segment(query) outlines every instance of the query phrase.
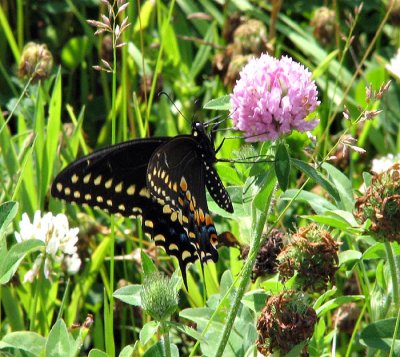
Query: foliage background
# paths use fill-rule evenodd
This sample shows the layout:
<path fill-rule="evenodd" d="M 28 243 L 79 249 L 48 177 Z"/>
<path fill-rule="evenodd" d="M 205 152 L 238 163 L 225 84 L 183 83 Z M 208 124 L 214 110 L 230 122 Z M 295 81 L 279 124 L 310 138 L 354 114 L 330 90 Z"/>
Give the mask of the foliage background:
<path fill-rule="evenodd" d="M 341 197 L 342 209 L 351 214 L 356 192 L 363 183 L 363 171 L 370 171 L 372 158 L 399 152 L 399 86 L 395 79 L 386 95 L 367 109 L 382 111 L 375 119 L 356 126 L 352 124 L 368 105 L 365 94 L 368 84 L 376 91 L 391 77 L 385 67 L 400 46 L 400 34 L 396 14 L 388 14 L 388 4 L 378 0 L 365 2 L 359 17 L 354 12 L 360 1 L 284 1 L 276 19 L 271 15 L 279 2 L 249 1 L 131 1 L 125 13 L 131 24 L 121 37 L 128 44 L 117 51 L 117 93 L 112 92 L 112 75 L 92 69 L 102 58 L 110 60 L 110 43 L 106 36 L 96 36 L 86 20 L 99 18 L 106 8 L 96 0 L 24 1 L 2 1 L 0 9 L 0 106 L 2 110 L 0 128 L 0 202 L 17 201 L 20 207 L 1 245 L 14 245 L 12 231 L 17 229 L 23 211 L 32 217 L 36 210 L 67 213 L 71 226 L 80 226 L 79 252 L 84 262 L 79 274 L 70 278 L 60 277 L 53 283 L 42 279 L 39 284 L 22 284 L 21 280 L 33 259 L 27 256 L 11 282 L 1 287 L 1 337 L 12 331 L 30 330 L 47 337 L 58 316 L 62 316 L 68 328 L 75 322 L 83 323 L 88 313 L 93 314 L 94 322 L 82 351 L 93 347 L 111 354 L 121 349 L 139 338 L 139 332 L 149 319 L 139 310 L 115 301 L 114 319 L 106 314 L 114 288 L 128 283 L 141 283 L 143 276 L 140 249 L 156 260 L 158 269 L 170 275 L 175 269 L 173 260 L 154 250 L 153 244 L 142 237 L 140 222 L 116 218 L 111 225 L 109 216 L 101 212 L 64 204 L 50 197 L 49 188 L 53 178 L 64 166 L 79 156 L 112 142 L 112 99 L 116 104 L 116 142 L 139 137 L 173 135 L 189 132 L 191 119 L 202 120 L 213 117 L 220 112 L 202 109 L 210 100 L 229 94 L 231 89 L 213 67 L 214 57 L 229 45 L 222 35 L 234 13 L 260 20 L 268 27 L 268 42 L 275 56 L 287 54 L 311 69 L 320 91 L 319 126 L 312 132 L 318 140 L 311 153 L 305 149 L 312 144 L 305 134 L 293 133 L 288 139 L 291 156 L 309 162 L 320 160 L 327 155 L 337 155 L 333 163 L 344 175 L 342 185 L 348 189 Z M 327 354 L 334 339 L 338 355 L 356 355 L 372 344 L 360 342 L 360 332 L 367 324 L 384 319 L 381 300 L 390 295 L 384 254 L 377 242 L 351 230 L 351 225 L 338 226 L 327 219 L 322 222 L 334 228 L 334 237 L 342 243 L 342 258 L 337 276 L 336 297 L 343 296 L 350 282 L 355 279 L 359 289 L 352 295 L 363 295 L 359 308 L 367 312 L 355 326 L 352 335 L 336 332 L 331 312 L 342 303 L 330 299 L 329 293 L 319 302 L 334 301 L 330 309 L 323 310 L 313 339 L 312 355 Z M 30 41 L 46 44 L 55 59 L 51 77 L 24 89 L 27 79 L 17 77 L 17 70 L 24 45 Z M 222 297 L 233 279 L 225 273 L 228 269 L 235 278 L 243 263 L 236 248 L 220 248 L 220 261 L 206 269 L 208 308 L 216 308 L 219 293 Z M 327 214 L 315 196 L 305 196 L 292 204 L 279 224 L 283 230 L 292 230 L 309 222 L 305 216 L 315 212 L 322 216 Z M 317 7 L 326 4 L 335 10 L 336 28 L 334 41 L 325 48 L 315 40 L 310 22 Z M 210 203 L 211 209 L 223 215 L 214 217 L 218 231 L 231 230 L 243 244 L 250 241 L 251 218 L 246 207 L 229 217 Z M 219 173 L 235 199 L 237 191 L 247 185 L 251 167 L 242 164 L 230 165 L 218 163 Z M 200 270 L 195 266 L 189 276 L 190 294 L 181 293 L 180 310 L 192 307 L 209 314 L 204 305 Z M 356 138 L 358 146 L 366 150 L 365 154 L 347 151 L 345 155 L 337 143 L 344 131 Z M 192 351 L 193 338 L 175 331 L 171 338 L 184 356 Z M 234 159 L 243 143 L 239 140 L 225 140 L 219 156 Z M 257 281 L 249 290 L 260 288 L 274 292 L 281 290 L 276 281 Z M 110 278 L 110 261 L 107 255 L 115 235 L 115 278 Z M 273 223 L 283 209 L 284 199 L 290 199 L 290 192 L 286 192 L 268 219 Z M 292 170 L 289 187 L 299 188 L 305 178 Z M 327 198 L 319 185 L 309 181 L 304 190 Z M 246 150 L 256 153 L 267 149 L 260 144 Z M 137 348 L 142 354 L 157 338 Z M 242 322 L 250 330 L 255 314 Z M 32 308 L 32 295 L 38 298 L 37 310 Z M 230 132 L 217 136 L 217 144 L 225 136 L 236 135 Z M 342 114 L 346 107 L 352 120 L 346 120 Z M 359 256 L 373 247 L 375 254 Z M 193 315 L 183 313 L 181 317 L 193 320 Z M 394 254 L 398 257 L 398 245 L 394 244 Z M 161 91 L 168 93 L 170 97 L 157 95 Z M 397 1 L 392 12 L 399 10 Z M 260 165 L 260 171 L 270 167 Z"/>

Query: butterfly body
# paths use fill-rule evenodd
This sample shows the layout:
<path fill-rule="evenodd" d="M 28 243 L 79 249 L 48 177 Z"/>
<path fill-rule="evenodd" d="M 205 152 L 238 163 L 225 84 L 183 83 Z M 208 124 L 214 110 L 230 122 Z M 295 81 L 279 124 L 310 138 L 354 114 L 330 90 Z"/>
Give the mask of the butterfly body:
<path fill-rule="evenodd" d="M 181 135 L 174 137 L 164 137 L 133 140 L 98 150 L 70 164 L 57 176 L 53 183 L 51 193 L 55 197 L 80 204 L 85 204 L 129 217 L 142 216 L 142 226 L 146 235 L 155 240 L 156 245 L 163 247 L 168 254 L 177 257 L 186 286 L 186 266 L 198 259 L 203 263 L 218 260 L 218 254 L 216 248 L 218 236 L 207 206 L 205 186 L 219 206 L 229 212 L 233 212 L 231 200 L 213 166 L 216 160 L 213 137 L 207 134 L 202 123 L 194 122 L 191 135 Z"/>

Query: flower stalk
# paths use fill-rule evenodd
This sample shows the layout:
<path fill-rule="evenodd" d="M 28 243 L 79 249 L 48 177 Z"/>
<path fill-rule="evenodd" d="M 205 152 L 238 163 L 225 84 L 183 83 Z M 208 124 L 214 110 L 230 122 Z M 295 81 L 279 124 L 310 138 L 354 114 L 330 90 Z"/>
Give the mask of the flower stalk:
<path fill-rule="evenodd" d="M 163 322 L 160 322 L 160 329 L 162 333 L 163 337 L 164 345 L 164 352 L 166 357 L 171 357 L 170 336 L 169 338 L 169 327 L 168 327 L 166 322 L 165 321 L 161 321 Z"/>
<path fill-rule="evenodd" d="M 255 234 L 254 238 L 251 245 L 247 261 L 245 263 L 242 270 L 242 274 L 236 294 L 234 300 L 231 305 L 231 309 L 229 312 L 228 317 L 223 330 L 222 335 L 217 351 L 216 356 L 222 356 L 227 343 L 237 314 L 241 304 L 241 300 L 245 292 L 245 290 L 250 279 L 254 263 L 256 259 L 257 253 L 261 247 L 262 237 L 263 230 L 267 219 L 267 212 L 261 212 L 258 217 L 256 225 Z"/>
<path fill-rule="evenodd" d="M 230 335 L 235 319 L 240 307 L 242 298 L 245 292 L 247 285 L 251 278 L 252 271 L 259 251 L 264 240 L 268 236 L 270 232 L 265 235 L 263 240 L 263 232 L 271 206 L 272 199 L 277 187 L 276 183 L 265 203 L 265 209 L 258 212 L 253 203 L 253 217 L 254 237 L 251 243 L 248 257 L 242 269 L 241 279 L 229 312 L 218 348 L 217 347 L 216 357 L 222 356 Z M 272 226 L 270 230 L 272 230 Z"/>
<path fill-rule="evenodd" d="M 392 280 L 393 302 L 395 306 L 395 311 L 398 311 L 400 308 L 399 292 L 399 288 L 398 271 L 396 267 L 396 263 L 395 258 L 393 252 L 392 245 L 387 241 L 384 242 L 391 275 L 390 273 Z"/>

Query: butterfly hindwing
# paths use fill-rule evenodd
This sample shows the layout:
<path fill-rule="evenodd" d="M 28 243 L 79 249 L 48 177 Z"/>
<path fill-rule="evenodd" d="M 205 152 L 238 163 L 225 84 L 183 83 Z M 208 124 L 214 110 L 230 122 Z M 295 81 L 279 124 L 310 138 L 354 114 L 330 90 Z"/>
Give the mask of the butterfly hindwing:
<path fill-rule="evenodd" d="M 198 256 L 203 264 L 209 261 L 217 261 L 218 255 L 215 247 L 217 243 L 217 234 L 211 217 L 208 210 L 205 192 L 205 173 L 206 169 L 199 145 L 192 136 L 178 136 L 161 147 L 156 149 L 149 163 L 147 174 L 147 185 L 151 194 L 163 208 L 163 212 L 170 215 L 171 222 L 178 221 L 184 228 L 191 243 L 195 246 Z"/>
<path fill-rule="evenodd" d="M 172 222 L 168 216 L 162 213 L 162 207 L 158 205 L 154 205 L 143 218 L 143 231 L 148 237 L 154 240 L 156 245 L 162 247 L 168 255 L 177 257 L 185 285 L 187 288 L 186 269 L 188 264 L 193 263 L 198 259 L 197 251 L 194 245 L 190 241 L 186 232 L 178 221 Z"/>

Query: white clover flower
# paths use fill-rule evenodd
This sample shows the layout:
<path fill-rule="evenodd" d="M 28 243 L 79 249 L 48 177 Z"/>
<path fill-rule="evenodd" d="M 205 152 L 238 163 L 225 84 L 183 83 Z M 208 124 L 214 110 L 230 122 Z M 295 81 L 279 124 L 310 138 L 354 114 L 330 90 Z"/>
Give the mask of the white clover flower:
<path fill-rule="evenodd" d="M 378 158 L 373 159 L 372 162 L 372 166 L 371 171 L 372 171 L 379 174 L 383 172 L 388 170 L 395 163 L 400 161 L 400 154 L 398 154 L 394 155 L 390 153 L 385 156 Z"/>
<path fill-rule="evenodd" d="M 398 49 L 396 55 L 392 58 L 388 64 L 386 64 L 386 69 L 395 77 L 399 80 L 400 80 L 400 49 Z"/>
<path fill-rule="evenodd" d="M 74 274 L 80 269 L 81 261 L 77 253 L 77 249 L 76 244 L 78 240 L 77 234 L 80 228 L 69 228 L 69 224 L 67 218 L 64 214 L 59 214 L 55 216 L 50 212 L 42 216 L 40 211 L 36 211 L 32 223 L 25 212 L 19 224 L 20 232 L 15 232 L 15 237 L 18 243 L 24 241 L 31 239 L 37 239 L 42 241 L 45 245 L 44 251 L 41 252 L 34 262 L 33 266 L 26 274 L 24 278 L 24 282 L 32 282 L 39 272 L 44 260 L 44 274 L 47 279 L 50 279 L 52 274 L 61 267 L 69 274 Z"/>

